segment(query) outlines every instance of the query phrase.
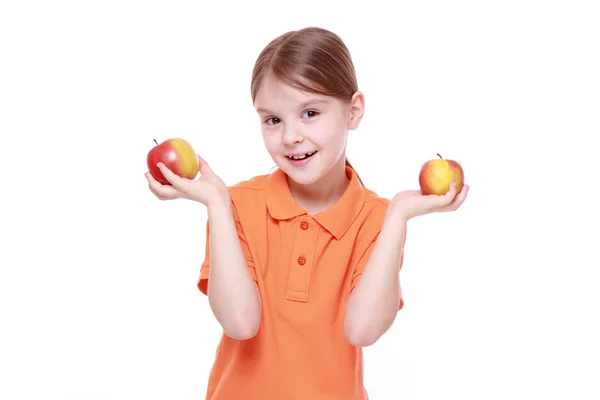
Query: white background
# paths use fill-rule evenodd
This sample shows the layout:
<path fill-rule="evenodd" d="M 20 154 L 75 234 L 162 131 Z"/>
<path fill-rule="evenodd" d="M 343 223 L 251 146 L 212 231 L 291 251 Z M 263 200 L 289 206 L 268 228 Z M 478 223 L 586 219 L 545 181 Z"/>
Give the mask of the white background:
<path fill-rule="evenodd" d="M 427 1 L 388 3 L 373 1 L 238 2 L 148 1 L 10 1 L 0 5 L 0 202 L 0 398 L 54 400 L 202 399 L 221 331 L 196 283 L 204 252 L 206 209 L 187 201 L 160 202 L 149 193 L 143 173 L 154 138 L 186 137 L 228 185 L 271 170 L 274 164 L 265 151 L 249 91 L 251 69 L 259 52 L 270 40 L 287 31 L 313 25 L 339 33 L 352 53 L 367 106 L 362 126 L 351 135 L 347 155 L 368 187 L 385 197 L 416 187 L 419 167 L 438 153 L 462 163 L 471 192 L 460 212 L 425 216 L 410 222 L 402 280 L 406 304 L 391 330 L 375 345 L 365 349 L 366 384 L 372 399 L 600 399 L 598 208 L 598 148 L 591 145 L 600 132 L 600 14 L 595 1 Z"/>

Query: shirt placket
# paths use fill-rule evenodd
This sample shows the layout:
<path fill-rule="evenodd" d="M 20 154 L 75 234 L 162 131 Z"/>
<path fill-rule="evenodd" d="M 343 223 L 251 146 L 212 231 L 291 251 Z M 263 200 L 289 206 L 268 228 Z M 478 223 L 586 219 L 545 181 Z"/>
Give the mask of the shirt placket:
<path fill-rule="evenodd" d="M 314 263 L 314 256 L 319 228 L 317 224 L 313 221 L 305 218 L 301 218 L 297 227 L 297 232 L 295 244 L 292 252 L 290 270 L 286 291 L 286 299 L 293 301 L 303 302 L 307 302 L 311 276 Z"/>

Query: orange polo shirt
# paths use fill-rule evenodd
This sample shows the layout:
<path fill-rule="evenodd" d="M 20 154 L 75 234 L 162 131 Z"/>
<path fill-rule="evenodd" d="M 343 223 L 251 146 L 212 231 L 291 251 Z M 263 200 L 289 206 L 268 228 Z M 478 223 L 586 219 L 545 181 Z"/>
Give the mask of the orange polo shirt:
<path fill-rule="evenodd" d="M 348 343 L 344 336 L 344 316 L 347 299 L 358 281 L 371 253 L 382 224 L 389 202 L 362 186 L 353 170 L 345 167 L 350 183 L 342 197 L 329 209 L 317 215 L 308 215 L 295 201 L 290 192 L 285 173 L 279 169 L 271 174 L 258 176 L 229 188 L 233 212 L 241 244 L 252 278 L 256 281 L 262 300 L 261 326 L 255 337 L 244 341 L 235 340 L 223 334 L 208 381 L 207 400 L 368 400 L 363 383 L 363 350 Z M 201 268 L 198 288 L 207 295 L 210 260 L 209 225 L 207 224 L 206 256 Z M 404 305 L 401 294 L 399 309 Z"/>

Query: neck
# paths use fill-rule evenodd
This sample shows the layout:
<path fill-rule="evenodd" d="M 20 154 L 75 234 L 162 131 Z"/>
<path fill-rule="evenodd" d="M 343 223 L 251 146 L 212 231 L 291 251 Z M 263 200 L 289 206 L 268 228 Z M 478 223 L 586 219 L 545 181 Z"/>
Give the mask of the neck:
<path fill-rule="evenodd" d="M 341 198 L 349 184 L 349 179 L 346 175 L 345 168 L 345 158 L 341 157 L 341 162 L 336 163 L 332 169 L 327 174 L 317 181 L 309 185 L 300 185 L 288 178 L 288 182 L 292 195 L 298 204 L 311 215 L 317 214 L 327 209 L 333 205 Z"/>

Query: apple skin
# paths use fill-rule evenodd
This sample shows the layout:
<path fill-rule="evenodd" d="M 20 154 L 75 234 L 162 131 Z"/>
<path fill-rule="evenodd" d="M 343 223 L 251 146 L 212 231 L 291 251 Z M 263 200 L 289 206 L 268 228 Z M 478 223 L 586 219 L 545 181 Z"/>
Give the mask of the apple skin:
<path fill-rule="evenodd" d="M 443 195 L 447 193 L 451 182 L 456 182 L 456 193 L 460 192 L 464 184 L 464 173 L 460 164 L 453 160 L 444 159 L 438 154 L 439 159 L 433 159 L 425 162 L 421 168 L 419 175 L 419 182 L 422 194 L 427 195 Z"/>
<path fill-rule="evenodd" d="M 160 170 L 157 166 L 157 162 L 162 162 L 165 166 L 178 176 L 189 179 L 194 179 L 197 175 L 199 170 L 199 166 L 197 154 L 193 148 L 186 140 L 179 138 L 170 138 L 159 144 L 155 141 L 158 144 L 150 150 L 147 156 L 147 164 L 150 174 L 160 183 L 166 185 L 170 185 Z"/>

